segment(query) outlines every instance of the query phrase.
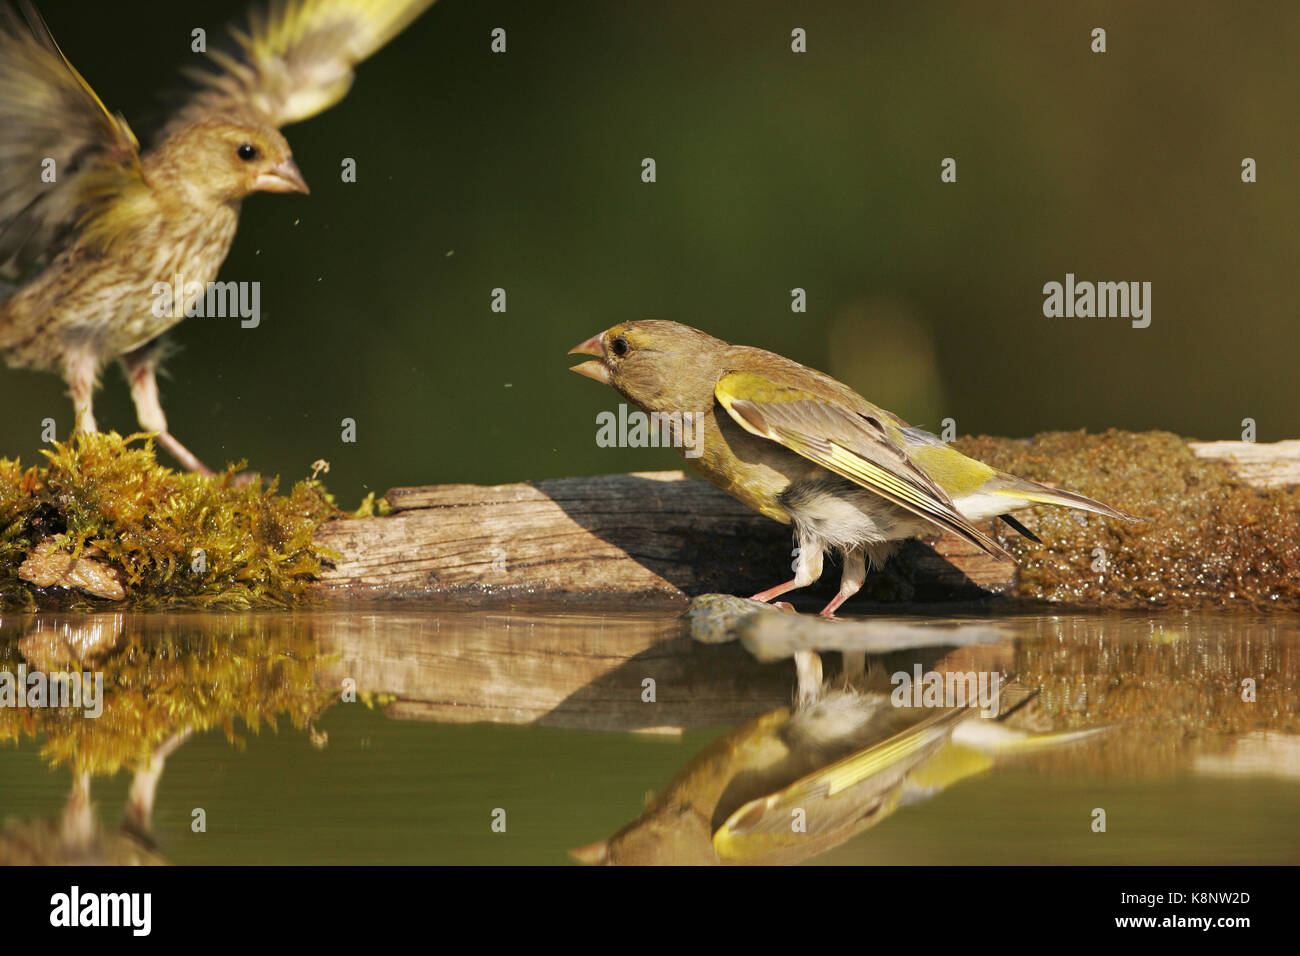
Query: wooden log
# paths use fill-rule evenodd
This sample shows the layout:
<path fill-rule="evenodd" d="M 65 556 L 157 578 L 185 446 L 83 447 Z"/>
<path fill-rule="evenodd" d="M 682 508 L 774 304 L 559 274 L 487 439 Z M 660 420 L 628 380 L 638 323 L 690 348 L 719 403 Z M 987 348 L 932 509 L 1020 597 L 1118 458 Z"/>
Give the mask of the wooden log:
<path fill-rule="evenodd" d="M 316 681 L 324 688 L 340 688 L 350 678 L 359 692 L 379 697 L 389 717 L 448 723 L 485 722 L 660 733 L 734 725 L 792 702 L 796 672 L 788 658 L 802 648 L 831 653 L 826 674 L 839 673 L 841 652 L 896 653 L 895 670 L 905 661 L 922 661 L 928 670 L 958 645 L 965 655 L 978 655 L 982 668 L 1007 670 L 1014 657 L 1015 645 L 996 626 L 956 621 L 873 621 L 837 624 L 716 595 L 696 600 L 695 607 L 707 614 L 733 603 L 741 618 L 757 616 L 774 625 L 700 639 L 699 627 L 684 624 L 675 610 L 662 609 L 606 615 L 532 608 L 429 614 L 426 609 L 326 614 L 312 622 L 320 650 Z"/>
<path fill-rule="evenodd" d="M 485 722 L 540 725 L 579 729 L 660 732 L 733 725 L 790 702 L 794 668 L 760 663 L 739 645 L 707 646 L 689 638 L 675 613 L 627 613 L 612 623 L 601 615 L 512 610 L 496 612 L 404 615 L 399 611 L 337 615 L 321 631 L 320 685 L 334 688 L 350 677 L 361 692 L 384 695 L 386 713 L 394 718 L 454 723 Z"/>
<path fill-rule="evenodd" d="M 1258 443 L 1241 441 L 1189 442 L 1189 447 L 1198 458 L 1226 461 L 1238 477 L 1255 487 L 1270 488 L 1300 484 L 1300 439 L 1272 443 Z"/>
<path fill-rule="evenodd" d="M 585 596 L 681 598 L 682 594 L 726 590 L 744 580 L 774 580 L 788 567 L 789 530 L 754 513 L 707 482 L 688 480 L 680 471 L 552 480 L 496 486 L 454 485 L 393 489 L 385 496 L 396 512 L 386 517 L 331 522 L 320 529 L 318 543 L 342 555 L 322 577 L 322 586 L 333 591 L 390 596 L 551 597 Z"/>
<path fill-rule="evenodd" d="M 321 528 L 317 542 L 341 556 L 323 573 L 320 587 L 337 595 L 394 597 L 436 596 L 474 600 L 536 598 L 684 599 L 689 595 L 717 591 L 753 592 L 790 576 L 791 530 L 757 514 L 705 481 L 689 479 L 680 471 L 563 479 L 497 486 L 451 485 L 392 489 L 386 496 L 396 512 L 386 517 L 331 522 Z M 1005 590 L 1013 580 L 1008 570 L 962 539 L 935 539 L 934 544 L 908 543 L 905 560 L 918 567 L 924 598 L 960 600 Z"/>
<path fill-rule="evenodd" d="M 678 600 L 706 592 L 751 593 L 790 577 L 791 530 L 757 514 L 708 483 L 673 471 L 548 480 L 495 486 L 457 485 L 394 488 L 386 496 L 395 512 L 383 517 L 328 522 L 318 531 L 318 544 L 340 555 L 323 573 L 317 588 L 326 594 L 383 598 L 432 597 L 473 600 Z M 1102 436 L 1047 435 L 1026 443 L 993 438 L 966 440 L 987 458 L 991 449 L 1012 457 L 1077 439 L 1078 450 L 1063 485 L 1079 488 L 1078 467 L 1109 453 L 1108 475 L 1123 461 L 1132 473 L 1106 500 L 1150 518 L 1147 525 L 1109 531 L 1100 520 L 1059 509 L 1041 509 L 1073 516 L 1089 531 L 1053 542 L 1033 512 L 1022 513 L 1024 522 L 1044 536 L 1045 545 L 1025 545 L 1020 564 L 996 560 L 961 539 L 946 534 L 907 542 L 882 575 L 873 575 L 855 607 L 878 598 L 916 602 L 988 600 L 991 596 L 1072 601 L 1080 605 L 1149 606 L 1158 594 L 1173 603 L 1242 600 L 1284 606 L 1300 601 L 1300 551 L 1287 550 L 1291 505 L 1300 481 L 1300 441 L 1259 444 L 1240 442 L 1187 443 L 1163 433 L 1108 433 Z M 1239 582 L 1253 575 L 1254 553 L 1227 556 L 1236 569 L 1215 578 L 1190 564 L 1228 545 L 1224 529 L 1183 507 L 1167 486 L 1144 491 L 1147 472 L 1131 448 L 1154 448 L 1166 457 L 1150 462 L 1152 481 L 1184 468 L 1184 485 L 1201 489 L 1217 481 L 1241 508 L 1272 509 L 1274 526 L 1257 523 L 1253 514 L 1238 520 L 1270 535 L 1270 552 L 1259 559 L 1277 576 L 1253 590 Z M 833 568 L 807 596 L 811 603 L 834 591 L 837 576 Z M 1045 561 L 1053 572 L 1026 583 L 1019 568 L 1031 564 L 1041 572 Z M 1021 548 L 1020 539 L 1000 523 L 989 527 L 1001 540 Z M 1105 562 L 1123 550 L 1129 565 L 1097 564 L 1097 547 Z M 1181 542 L 1188 552 L 1170 563 L 1169 542 Z M 1260 551 L 1258 541 L 1237 541 L 1243 552 Z M 1231 510 L 1216 502 L 1204 506 L 1217 516 Z M 1169 575 L 1165 581 L 1138 580 L 1148 573 Z M 1152 554 L 1141 553 L 1144 535 L 1153 542 Z M 1201 583 L 1193 595 L 1183 581 L 1193 578 Z"/>

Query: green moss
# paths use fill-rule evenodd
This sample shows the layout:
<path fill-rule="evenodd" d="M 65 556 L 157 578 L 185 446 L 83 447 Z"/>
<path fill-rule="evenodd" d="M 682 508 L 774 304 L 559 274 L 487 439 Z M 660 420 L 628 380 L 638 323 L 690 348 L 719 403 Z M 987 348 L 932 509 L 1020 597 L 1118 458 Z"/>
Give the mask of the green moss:
<path fill-rule="evenodd" d="M 961 439 L 955 444 L 962 452 L 1013 474 L 1079 492 L 1146 519 L 1133 524 L 1051 507 L 1036 508 L 1039 545 L 1020 538 L 1006 542 L 1020 564 L 1018 596 L 1093 606 L 1232 606 L 1300 608 L 1300 487 L 1258 489 L 1236 478 L 1224 462 L 1196 458 L 1182 438 L 1165 432 L 1132 433 L 1112 430 L 1102 434 L 1044 433 L 1027 442 L 987 437 Z M 1100 548 L 1106 569 L 1095 570 Z"/>
<path fill-rule="evenodd" d="M 18 577 L 19 567 L 40 542 L 53 538 L 60 550 L 77 558 L 88 553 L 116 572 L 126 592 L 125 605 L 136 607 L 184 605 L 243 608 L 291 605 L 304 597 L 326 554 L 313 543 L 314 530 L 323 519 L 342 515 L 317 481 L 299 481 L 288 494 L 277 494 L 278 479 L 240 483 L 235 464 L 213 479 L 159 466 L 148 435 L 83 434 L 44 452 L 47 464 L 25 468 L 17 461 L 0 459 L 0 608 L 47 606 L 53 603 L 93 603 L 91 598 L 37 591 Z"/>
<path fill-rule="evenodd" d="M 307 729 L 338 695 L 318 682 L 319 643 L 312 620 L 299 615 L 222 615 L 215 627 L 212 615 L 132 615 L 100 614 L 54 628 L 37 616 L 24 616 L 20 623 L 0 628 L 0 671 L 16 672 L 20 664 L 39 671 L 86 670 L 103 676 L 102 714 L 90 720 L 78 708 L 0 708 L 0 742 L 16 743 L 27 736 L 41 741 L 41 756 L 53 766 L 66 765 L 79 772 L 108 775 L 147 764 L 153 749 L 175 733 L 221 728 L 233 745 L 244 745 L 236 723 L 252 734 L 287 719 L 294 728 Z M 91 633 L 97 645 L 85 651 L 86 660 L 61 642 L 71 635 L 79 645 Z"/>

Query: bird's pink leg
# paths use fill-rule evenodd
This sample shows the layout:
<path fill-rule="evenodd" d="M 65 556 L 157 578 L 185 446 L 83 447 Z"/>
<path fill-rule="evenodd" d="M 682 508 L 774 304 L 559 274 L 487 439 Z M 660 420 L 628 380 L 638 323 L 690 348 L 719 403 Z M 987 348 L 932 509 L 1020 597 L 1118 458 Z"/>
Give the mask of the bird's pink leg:
<path fill-rule="evenodd" d="M 95 819 L 90 800 L 91 774 L 84 771 L 77 771 L 73 777 L 73 785 L 63 815 L 60 826 L 60 843 L 65 847 L 87 851 L 93 841 L 95 830 Z"/>
<path fill-rule="evenodd" d="M 806 586 L 796 578 L 783 584 L 778 585 L 753 595 L 751 599 L 766 603 L 790 591 Z"/>
<path fill-rule="evenodd" d="M 187 470 L 209 476 L 214 473 L 170 433 L 160 402 L 156 379 L 157 350 L 147 346 L 122 356 L 122 360 L 128 379 L 140 426 L 143 430 L 157 433 L 157 442 L 165 449 Z"/>
<path fill-rule="evenodd" d="M 821 658 L 816 652 L 808 650 L 796 651 L 794 657 L 797 679 L 796 701 L 799 708 L 811 706 L 822 696 L 823 670 Z"/>
<path fill-rule="evenodd" d="M 98 431 L 93 412 L 93 395 L 98 364 L 97 358 L 91 353 L 78 351 L 68 354 L 65 361 L 64 376 L 69 386 L 69 392 L 74 404 L 75 418 L 74 433 L 92 433 Z"/>
<path fill-rule="evenodd" d="M 849 596 L 841 592 L 826 605 L 818 615 L 830 619 L 837 619 L 835 612 Z"/>
<path fill-rule="evenodd" d="M 193 729 L 187 728 L 174 734 L 153 751 L 148 763 L 137 769 L 133 777 L 127 800 L 127 805 L 121 825 L 123 830 L 137 835 L 148 840 L 152 840 L 152 815 L 156 792 L 168 756 L 191 735 Z"/>
<path fill-rule="evenodd" d="M 168 432 L 158 433 L 157 440 L 185 469 L 211 478 L 215 473 Z"/>
<path fill-rule="evenodd" d="M 819 614 L 829 619 L 835 619 L 835 611 L 850 597 L 857 593 L 864 583 L 866 574 L 866 558 L 862 549 L 858 548 L 846 552 L 844 558 L 844 568 L 839 592 Z"/>
<path fill-rule="evenodd" d="M 789 581 L 758 593 L 751 598 L 765 603 L 790 591 L 809 586 L 819 578 L 822 572 L 824 551 L 820 545 L 801 540 L 794 568 L 796 576 Z"/>

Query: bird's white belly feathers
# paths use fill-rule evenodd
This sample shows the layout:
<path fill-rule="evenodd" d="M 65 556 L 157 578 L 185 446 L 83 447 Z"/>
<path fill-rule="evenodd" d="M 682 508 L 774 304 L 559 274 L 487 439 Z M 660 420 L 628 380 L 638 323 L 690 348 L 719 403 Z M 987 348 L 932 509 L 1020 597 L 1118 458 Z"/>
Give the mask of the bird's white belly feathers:
<path fill-rule="evenodd" d="M 1023 508 L 1033 503 L 1005 495 L 983 494 L 974 494 L 955 499 L 953 504 L 966 519 L 972 522 L 977 522 Z"/>
<path fill-rule="evenodd" d="M 936 533 L 939 529 L 937 525 L 888 501 L 875 493 L 836 479 L 795 483 L 782 495 L 781 502 L 790 514 L 798 536 L 802 540 L 819 543 L 823 547 L 844 550 L 865 546 L 872 552 L 872 546 L 906 538 Z M 953 505 L 969 521 L 978 522 L 1028 506 L 1031 502 L 1003 495 L 974 494 L 955 499 Z"/>
<path fill-rule="evenodd" d="M 796 484 L 782 496 L 782 503 L 790 513 L 798 535 L 820 541 L 824 547 L 847 549 L 910 537 L 934 528 L 929 522 L 865 489 L 824 486 L 812 482 Z"/>

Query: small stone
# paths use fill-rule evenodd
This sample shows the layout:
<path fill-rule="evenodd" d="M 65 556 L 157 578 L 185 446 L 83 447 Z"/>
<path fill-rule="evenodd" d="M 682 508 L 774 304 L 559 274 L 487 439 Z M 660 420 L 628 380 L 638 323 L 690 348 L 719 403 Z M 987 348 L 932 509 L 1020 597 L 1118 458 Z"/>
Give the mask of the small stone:
<path fill-rule="evenodd" d="M 772 606 L 751 599 L 722 594 L 704 594 L 694 598 L 683 616 L 687 624 L 692 638 L 698 642 L 712 644 L 733 641 L 737 638 L 736 626 L 741 620 L 753 614 L 774 611 Z"/>
<path fill-rule="evenodd" d="M 126 595 L 116 570 L 88 555 L 89 550 L 76 559 L 61 550 L 55 539 L 49 538 L 41 541 L 19 568 L 19 578 L 42 588 L 56 587 L 77 589 L 96 597 L 112 600 L 122 600 Z"/>

